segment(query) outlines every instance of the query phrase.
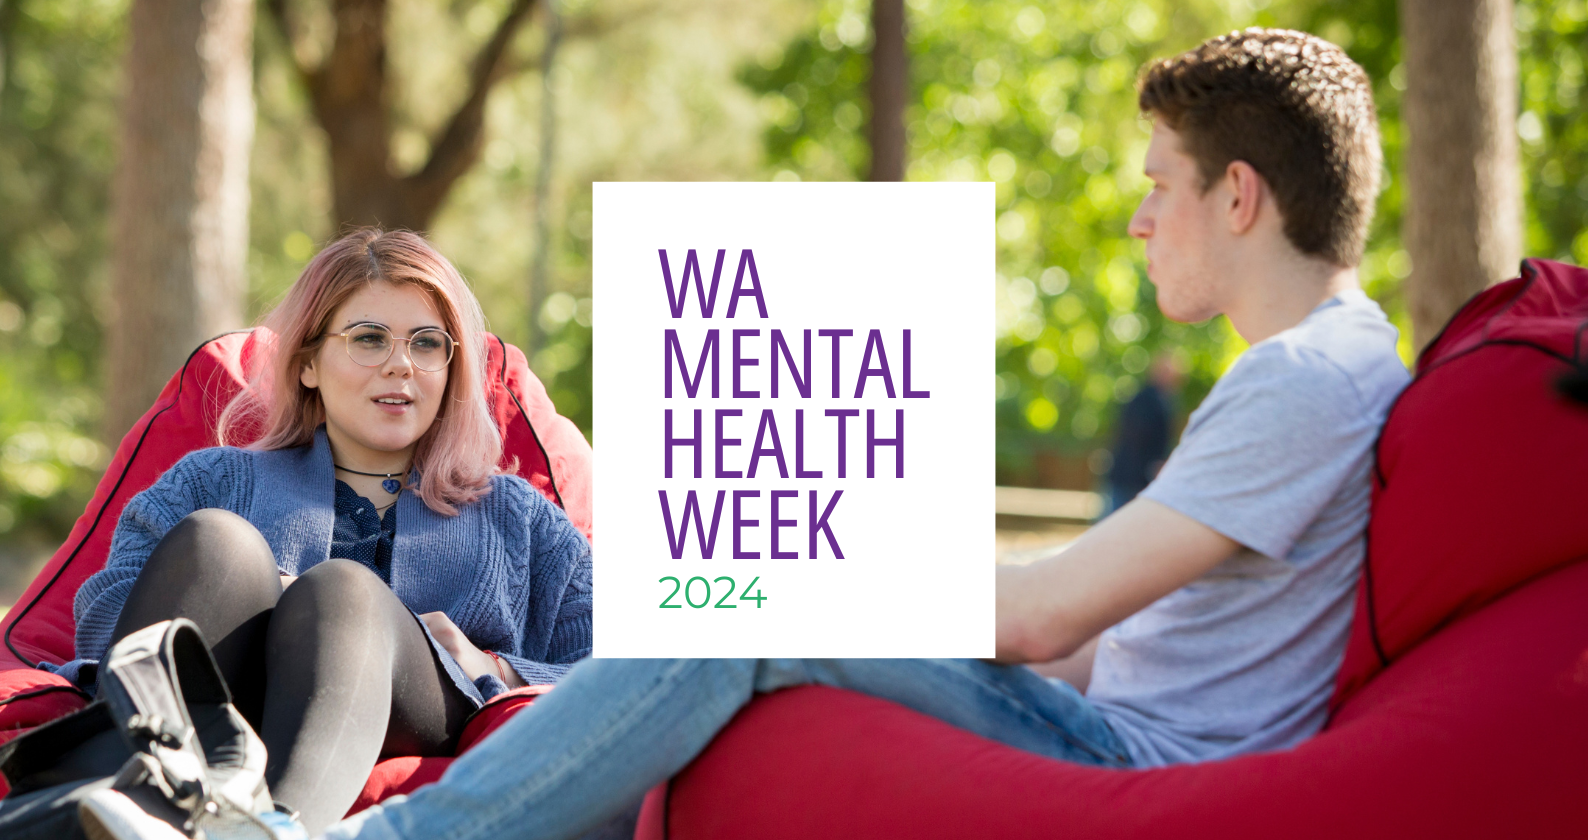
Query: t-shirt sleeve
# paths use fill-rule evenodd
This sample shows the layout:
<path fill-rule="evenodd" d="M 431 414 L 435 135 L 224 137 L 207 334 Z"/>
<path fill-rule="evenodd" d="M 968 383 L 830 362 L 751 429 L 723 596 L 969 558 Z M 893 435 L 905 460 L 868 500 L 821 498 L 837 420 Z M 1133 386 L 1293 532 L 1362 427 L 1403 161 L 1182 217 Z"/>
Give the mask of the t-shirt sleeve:
<path fill-rule="evenodd" d="M 1219 382 L 1192 418 L 1180 444 L 1142 495 L 1174 509 L 1260 553 L 1283 560 L 1306 529 L 1369 455 L 1378 430 L 1371 412 L 1365 410 L 1354 385 L 1344 372 L 1317 352 L 1286 345 L 1256 346 Z"/>

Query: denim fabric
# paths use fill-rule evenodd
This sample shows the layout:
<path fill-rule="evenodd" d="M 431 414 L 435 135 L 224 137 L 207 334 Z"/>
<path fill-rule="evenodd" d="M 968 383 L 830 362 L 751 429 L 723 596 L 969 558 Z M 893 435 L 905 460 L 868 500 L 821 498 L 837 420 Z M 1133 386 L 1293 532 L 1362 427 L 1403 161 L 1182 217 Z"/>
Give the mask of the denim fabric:
<path fill-rule="evenodd" d="M 1061 681 L 1044 679 L 1024 667 L 1007 667 L 974 660 L 858 660 L 600 659 L 581 662 L 551 691 L 453 764 L 440 782 L 363 812 L 329 830 L 324 837 L 369 840 L 481 840 L 576 837 L 603 822 L 693 760 L 754 693 L 807 684 L 837 686 L 888 699 L 1002 743 L 1052 758 L 1117 768 L 1130 764 L 1123 744 L 1083 696 Z"/>

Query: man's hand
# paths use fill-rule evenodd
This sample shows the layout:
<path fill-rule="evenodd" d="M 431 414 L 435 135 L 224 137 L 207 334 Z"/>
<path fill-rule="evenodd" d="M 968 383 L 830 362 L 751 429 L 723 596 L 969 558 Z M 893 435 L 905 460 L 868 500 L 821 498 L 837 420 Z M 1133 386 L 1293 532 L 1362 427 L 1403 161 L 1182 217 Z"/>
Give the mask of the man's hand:
<path fill-rule="evenodd" d="M 422 614 L 420 618 L 443 648 L 457 661 L 471 680 L 486 674 L 496 675 L 500 678 L 505 675 L 508 689 L 521 687 L 526 684 L 509 665 L 498 668 L 496 659 L 473 645 L 456 625 L 441 611 Z"/>
<path fill-rule="evenodd" d="M 1151 499 L 1137 498 L 1103 520 L 1059 554 L 1027 566 L 1002 566 L 997 569 L 997 602 L 996 661 L 1007 663 L 1047 662 L 1069 656 L 1101 632 L 1214 568 L 1238 549 L 1240 544 L 1191 518 Z"/>

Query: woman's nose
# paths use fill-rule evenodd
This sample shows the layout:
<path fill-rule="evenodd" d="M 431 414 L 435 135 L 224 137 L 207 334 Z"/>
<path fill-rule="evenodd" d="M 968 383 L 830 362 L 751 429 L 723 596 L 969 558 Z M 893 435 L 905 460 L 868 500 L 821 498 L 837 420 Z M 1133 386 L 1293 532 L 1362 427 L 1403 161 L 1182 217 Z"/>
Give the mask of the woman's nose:
<path fill-rule="evenodd" d="M 410 346 L 409 342 L 399 341 L 388 358 L 383 373 L 401 372 L 405 377 L 412 374 L 414 367 L 409 351 Z"/>

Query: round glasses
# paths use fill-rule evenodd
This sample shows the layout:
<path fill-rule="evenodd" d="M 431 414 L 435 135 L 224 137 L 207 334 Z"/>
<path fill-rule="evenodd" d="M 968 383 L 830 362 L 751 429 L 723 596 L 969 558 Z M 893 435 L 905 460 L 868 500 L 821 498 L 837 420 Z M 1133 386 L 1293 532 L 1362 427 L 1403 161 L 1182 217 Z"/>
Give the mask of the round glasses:
<path fill-rule="evenodd" d="M 368 367 L 380 366 L 390 359 L 397 341 L 409 342 L 408 357 L 417 369 L 434 373 L 447 367 L 453 354 L 455 343 L 451 336 L 439 329 L 429 328 L 420 330 L 408 338 L 394 337 L 387 328 L 379 324 L 365 323 L 355 325 L 343 332 L 327 335 L 344 337 L 347 354 L 357 364 Z"/>

